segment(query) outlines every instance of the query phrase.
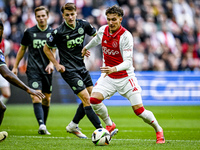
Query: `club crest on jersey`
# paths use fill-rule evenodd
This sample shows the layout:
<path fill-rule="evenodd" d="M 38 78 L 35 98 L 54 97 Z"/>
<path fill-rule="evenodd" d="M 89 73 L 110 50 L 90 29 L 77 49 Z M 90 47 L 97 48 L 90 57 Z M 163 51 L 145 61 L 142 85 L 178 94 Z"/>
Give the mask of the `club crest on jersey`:
<path fill-rule="evenodd" d="M 5 62 L 5 58 L 4 55 L 0 55 L 0 60 L 3 62 Z"/>
<path fill-rule="evenodd" d="M 118 43 L 115 41 L 113 41 L 112 45 L 115 49 L 116 48 L 118 47 Z"/>
<path fill-rule="evenodd" d="M 84 33 L 84 29 L 83 28 L 79 28 L 78 31 L 79 34 L 83 34 Z"/>

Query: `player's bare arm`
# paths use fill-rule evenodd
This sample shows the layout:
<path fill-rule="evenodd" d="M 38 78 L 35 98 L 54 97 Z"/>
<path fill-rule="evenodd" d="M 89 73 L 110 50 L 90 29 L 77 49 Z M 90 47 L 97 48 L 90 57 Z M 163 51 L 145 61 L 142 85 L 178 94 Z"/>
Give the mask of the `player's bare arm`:
<path fill-rule="evenodd" d="M 49 74 L 51 74 L 54 70 L 54 66 L 52 62 L 50 61 L 46 68 L 45 67 L 45 71 Z M 56 49 L 52 49 L 52 52 L 55 58 L 56 58 Z"/>
<path fill-rule="evenodd" d="M 14 66 L 13 67 L 12 71 L 16 76 L 18 72 L 18 67 L 19 63 L 23 57 L 26 51 L 27 47 L 28 46 L 25 46 L 21 45 L 17 54 Z"/>
<path fill-rule="evenodd" d="M 1 67 L 0 65 L 0 74 L 7 80 L 12 84 L 22 89 L 28 93 L 36 96 L 40 99 L 46 98 L 45 97 L 45 95 L 44 95 L 40 92 L 34 90 L 25 85 L 15 74 L 8 69 L 6 65 L 2 65 Z"/>
<path fill-rule="evenodd" d="M 44 48 L 43 49 L 44 52 L 48 59 L 52 62 L 55 67 L 57 71 L 62 73 L 65 72 L 65 67 L 57 62 L 57 61 L 49 47 L 45 44 Z"/>

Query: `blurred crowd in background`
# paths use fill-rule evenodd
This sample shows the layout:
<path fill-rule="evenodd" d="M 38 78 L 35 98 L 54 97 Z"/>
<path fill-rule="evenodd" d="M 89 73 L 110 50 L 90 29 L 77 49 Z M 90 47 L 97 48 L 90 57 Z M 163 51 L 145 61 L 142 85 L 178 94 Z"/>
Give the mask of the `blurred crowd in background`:
<path fill-rule="evenodd" d="M 19 47 L 25 29 L 34 26 L 36 23 L 34 14 L 34 10 L 37 6 L 46 5 L 50 11 L 48 23 L 52 28 L 56 28 L 63 21 L 60 9 L 66 2 L 72 2 L 76 3 L 78 15 L 77 19 L 85 19 L 98 29 L 101 26 L 107 24 L 105 13 L 106 8 L 116 4 L 122 7 L 124 11 L 124 15 L 122 23 L 123 26 L 132 33 L 134 41 L 133 64 L 136 71 L 196 71 L 200 70 L 200 0 L 32 0 L 0 0 L 0 17 L 4 23 L 4 38 L 9 41 L 11 50 L 9 54 L 9 68 L 12 69 Z M 97 71 L 102 63 L 102 58 L 101 45 L 90 50 L 92 55 L 84 60 L 89 71 Z M 21 74 L 24 74 L 26 69 L 26 63 L 27 55 L 20 63 L 19 70 Z M 92 38 L 86 37 L 86 43 Z"/>

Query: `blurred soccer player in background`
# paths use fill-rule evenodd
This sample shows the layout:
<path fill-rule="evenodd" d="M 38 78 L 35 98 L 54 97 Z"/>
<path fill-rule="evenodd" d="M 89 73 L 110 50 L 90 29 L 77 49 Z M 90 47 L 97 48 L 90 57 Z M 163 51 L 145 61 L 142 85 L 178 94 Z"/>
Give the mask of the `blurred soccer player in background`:
<path fill-rule="evenodd" d="M 119 6 L 114 5 L 106 10 L 107 21 L 108 25 L 105 25 L 100 28 L 96 36 L 86 45 L 82 51 L 82 55 L 90 56 L 87 50 L 100 44 L 102 45 L 103 57 L 103 67 L 100 68 L 102 73 L 96 84 L 93 89 L 91 96 L 90 101 L 94 110 L 102 119 L 107 124 L 111 125 L 113 124 L 110 118 L 106 107 L 102 101 L 107 98 L 111 97 L 113 94 L 117 92 L 128 99 L 132 106 L 132 108 L 136 115 L 143 119 L 147 123 L 151 125 L 155 130 L 157 138 L 156 143 L 165 143 L 164 135 L 163 134 L 163 130 L 158 123 L 156 119 L 151 111 L 145 109 L 142 102 L 141 92 L 141 88 L 138 84 L 137 80 L 134 73 L 134 68 L 132 63 L 133 49 L 133 39 L 131 33 L 127 30 L 121 26 L 121 24 L 123 17 L 123 11 Z"/>
<path fill-rule="evenodd" d="M 18 66 L 20 61 L 23 57 L 28 47 L 28 62 L 26 74 L 27 74 L 28 81 L 28 85 L 32 88 L 38 91 L 41 91 L 46 97 L 46 98 L 42 100 L 35 96 L 31 95 L 35 116 L 38 122 L 39 126 L 38 134 L 45 134 L 50 135 L 46 127 L 46 123 L 49 111 L 50 101 L 51 101 L 52 85 L 52 73 L 54 69 L 53 65 L 46 56 L 43 51 L 44 43 L 45 45 L 46 40 L 50 34 L 53 29 L 49 26 L 48 27 L 47 21 L 49 17 L 49 12 L 47 8 L 43 6 L 38 6 L 40 7 L 35 8 L 35 18 L 38 24 L 34 26 L 25 30 L 24 35 L 21 42 L 21 45 L 17 54 L 16 60 L 12 71 L 17 75 L 18 71 Z M 52 53 L 55 58 L 56 53 L 56 49 L 52 49 Z"/>
<path fill-rule="evenodd" d="M 63 78 L 69 85 L 75 94 L 80 98 L 82 102 L 77 109 L 77 111 L 73 119 L 66 128 L 67 132 L 73 133 L 80 138 L 88 138 L 80 131 L 78 127 L 79 122 L 86 114 L 89 120 L 91 121 L 95 128 L 101 128 L 102 126 L 100 121 L 98 117 L 93 110 L 90 104 L 90 96 L 93 86 L 92 80 L 90 75 L 86 68 L 81 55 L 81 51 L 83 47 L 83 44 L 86 33 L 90 36 L 96 35 L 96 29 L 92 25 L 85 21 L 80 19 L 76 19 L 77 14 L 76 7 L 74 3 L 67 3 L 62 6 L 61 10 L 64 21 L 60 26 L 53 31 L 48 39 L 46 44 L 44 47 L 44 51 L 47 56 L 53 63 L 55 67 L 61 74 Z M 59 51 L 60 61 L 60 65 L 53 56 L 50 50 L 55 44 Z"/>
<path fill-rule="evenodd" d="M 9 70 L 6 64 L 4 55 L 1 49 L 0 50 L 0 75 L 1 75 L 8 81 L 12 84 L 22 89 L 28 93 L 35 96 L 39 99 L 41 100 L 46 97 L 40 92 L 32 89 L 27 86 L 14 74 Z M 1 100 L 0 103 L 0 126 L 3 120 L 4 114 L 5 110 L 6 112 L 6 107 L 2 102 Z M 0 44 L 2 40 L 3 31 L 4 27 L 2 22 L 0 19 Z M 6 131 L 2 131 L 1 133 L 0 131 L 0 141 L 3 141 L 7 136 L 8 135 Z"/>

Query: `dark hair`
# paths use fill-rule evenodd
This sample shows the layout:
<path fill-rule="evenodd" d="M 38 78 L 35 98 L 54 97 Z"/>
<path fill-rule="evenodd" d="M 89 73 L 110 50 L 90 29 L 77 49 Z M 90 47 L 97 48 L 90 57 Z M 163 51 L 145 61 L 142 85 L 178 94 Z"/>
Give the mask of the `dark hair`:
<path fill-rule="evenodd" d="M 73 3 L 66 3 L 65 5 L 61 7 L 61 11 L 63 14 L 64 10 L 75 10 L 76 12 L 76 5 Z"/>
<path fill-rule="evenodd" d="M 36 7 L 34 11 L 34 12 L 36 16 L 36 12 L 43 10 L 45 10 L 48 17 L 49 13 L 49 10 L 44 6 L 38 6 L 40 7 Z"/>
<path fill-rule="evenodd" d="M 122 8 L 116 5 L 115 5 L 111 7 L 109 7 L 106 11 L 106 15 L 109 14 L 118 14 L 118 16 L 123 17 L 124 14 Z"/>

